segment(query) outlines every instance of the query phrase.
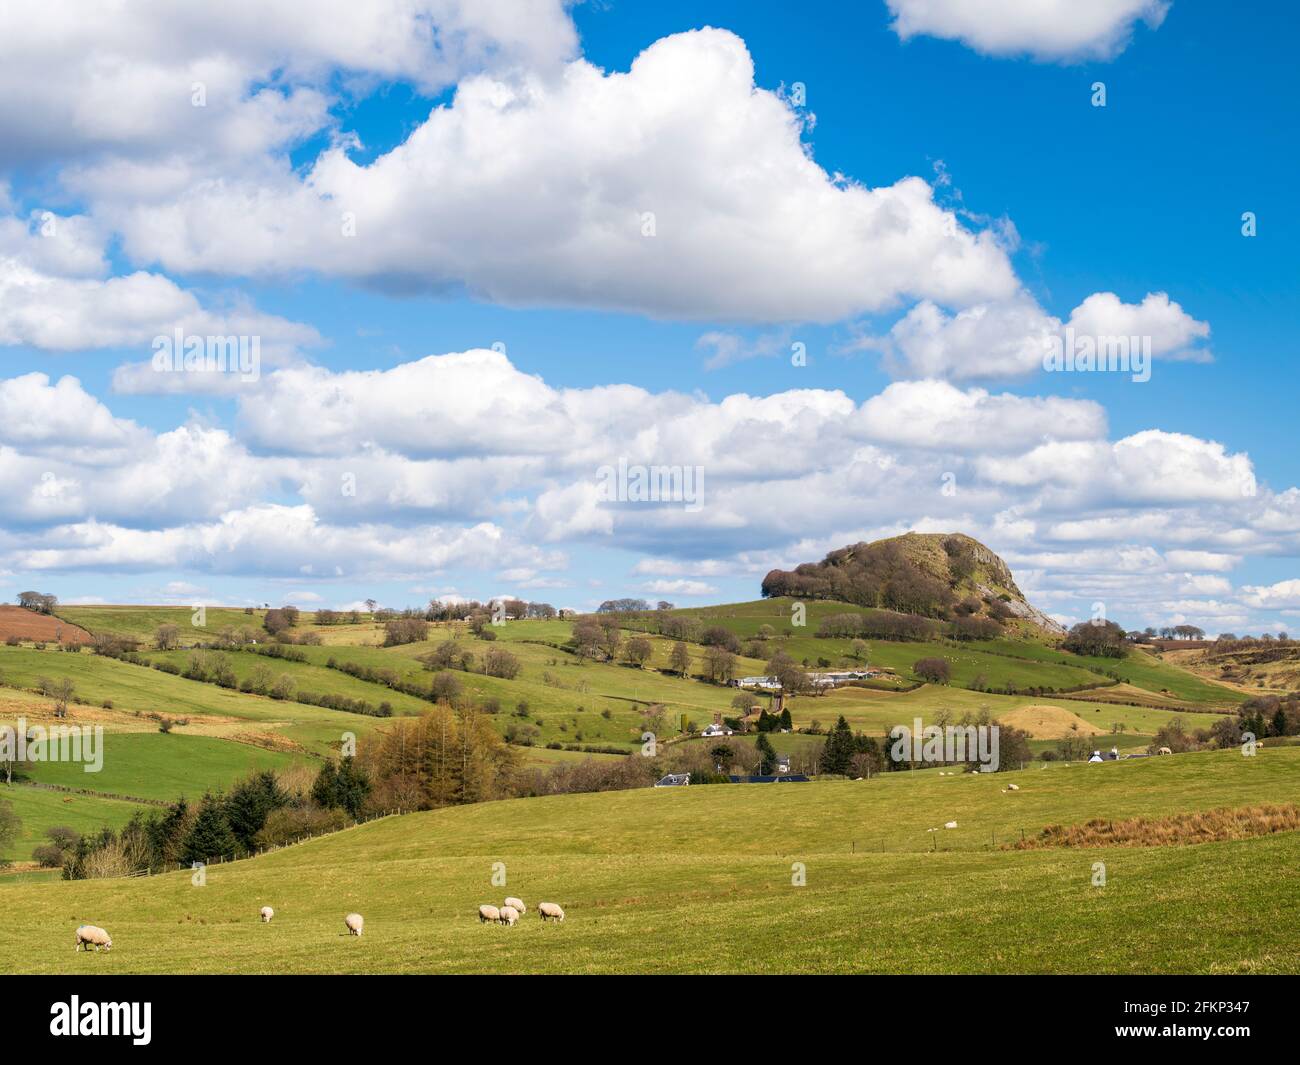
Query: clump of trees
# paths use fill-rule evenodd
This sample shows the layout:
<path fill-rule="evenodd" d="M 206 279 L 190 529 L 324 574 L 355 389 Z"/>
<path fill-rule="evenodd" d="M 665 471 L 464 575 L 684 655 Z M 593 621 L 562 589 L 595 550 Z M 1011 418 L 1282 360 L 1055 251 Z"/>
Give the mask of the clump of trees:
<path fill-rule="evenodd" d="M 627 640 L 623 650 L 624 659 L 628 664 L 637 668 L 642 668 L 651 657 L 653 653 L 653 645 L 650 640 L 645 637 L 637 636 Z"/>
<path fill-rule="evenodd" d="M 842 714 L 828 734 L 819 756 L 818 771 L 822 774 L 861 777 L 885 768 L 884 754 L 880 743 L 873 737 L 853 733 Z"/>
<path fill-rule="evenodd" d="M 1129 653 L 1127 635 L 1123 628 L 1113 621 L 1096 619 L 1075 624 L 1068 632 L 1061 645 L 1062 649 L 1084 656 L 1117 658 L 1123 658 Z"/>
<path fill-rule="evenodd" d="M 984 640 L 995 639 L 1002 635 L 1004 630 L 1002 624 L 992 618 L 969 616 L 955 618 L 951 627 L 951 634 L 954 639 L 963 640 Z"/>
<path fill-rule="evenodd" d="M 583 657 L 608 661 L 614 661 L 622 644 L 622 636 L 618 619 L 610 614 L 600 617 L 586 617 L 578 619 L 573 626 L 571 643 L 577 653 Z"/>
<path fill-rule="evenodd" d="M 49 842 L 41 844 L 34 848 L 32 858 L 43 868 L 61 868 L 68 857 L 74 854 L 81 837 L 79 833 L 67 826 L 52 826 L 46 829 L 45 836 Z"/>
<path fill-rule="evenodd" d="M 440 704 L 417 718 L 400 718 L 376 743 L 362 749 L 359 759 L 374 787 L 374 802 L 381 808 L 423 809 L 509 797 L 518 757 L 493 726 L 488 717 L 471 710 L 460 713 Z"/>
<path fill-rule="evenodd" d="M 848 612 L 828 616 L 822 620 L 815 635 L 820 638 L 875 638 L 893 641 L 919 641 L 927 639 L 936 634 L 939 628 L 933 620 L 913 614 L 906 614 L 893 611 L 877 610 L 868 615 Z"/>
<path fill-rule="evenodd" d="M 731 651 L 721 646 L 706 646 L 703 656 L 704 675 L 707 680 L 719 684 L 725 684 L 731 681 L 735 674 L 737 656 Z"/>
<path fill-rule="evenodd" d="M 1197 626 L 1186 624 L 1181 624 L 1173 626 L 1163 627 L 1159 630 L 1160 638 L 1168 640 L 1190 640 L 1199 641 L 1205 639 L 1205 631 Z"/>
<path fill-rule="evenodd" d="M 47 593 L 41 593 L 33 591 L 20 592 L 17 598 L 18 605 L 22 608 L 43 614 L 53 614 L 58 604 L 57 596 Z"/>
<path fill-rule="evenodd" d="M 762 581 L 762 593 L 764 597 L 787 596 L 802 599 L 834 600 L 936 618 L 948 617 L 955 597 L 948 583 L 937 578 L 912 561 L 898 544 L 884 541 L 872 544 L 861 543 L 830 552 L 822 562 L 801 564 L 792 571 L 772 570 Z"/>
<path fill-rule="evenodd" d="M 1249 699 L 1239 707 L 1240 731 L 1252 733 L 1256 738 L 1300 735 L 1300 692 L 1281 696 L 1265 696 Z"/>
<path fill-rule="evenodd" d="M 268 634 L 275 636 L 288 631 L 297 625 L 300 613 L 296 607 L 288 606 L 280 608 L 268 610 L 263 619 L 263 627 Z"/>
<path fill-rule="evenodd" d="M 521 668 L 519 659 L 512 652 L 499 648 L 493 648 L 487 652 L 484 658 L 483 672 L 487 675 L 511 680 L 517 676 Z"/>
<path fill-rule="evenodd" d="M 722 626 L 712 626 L 703 630 L 699 637 L 698 642 L 707 647 L 719 647 L 738 655 L 741 651 L 741 642 L 738 636 L 730 630 Z"/>
<path fill-rule="evenodd" d="M 651 609 L 647 600 L 634 598 L 622 598 L 604 601 L 597 609 L 598 614 L 647 612 Z"/>
<path fill-rule="evenodd" d="M 946 684 L 950 681 L 951 669 L 950 663 L 946 658 L 928 657 L 918 660 L 913 666 L 913 672 L 921 679 L 931 683 Z"/>
<path fill-rule="evenodd" d="M 81 837 L 64 854 L 63 877 L 70 880 L 163 871 L 196 862 L 208 863 L 245 856 L 305 836 L 344 827 L 363 812 L 370 789 L 369 781 L 350 757 L 326 762 L 309 792 L 286 788 L 274 772 L 257 772 L 236 783 L 228 794 L 206 794 L 197 805 L 182 798 L 162 812 L 149 815 L 136 814 L 119 832 L 107 827 L 95 836 Z"/>
<path fill-rule="evenodd" d="M 385 629 L 384 646 L 395 646 L 413 643 L 422 642 L 428 639 L 428 622 L 421 618 L 398 618 L 386 622 Z"/>

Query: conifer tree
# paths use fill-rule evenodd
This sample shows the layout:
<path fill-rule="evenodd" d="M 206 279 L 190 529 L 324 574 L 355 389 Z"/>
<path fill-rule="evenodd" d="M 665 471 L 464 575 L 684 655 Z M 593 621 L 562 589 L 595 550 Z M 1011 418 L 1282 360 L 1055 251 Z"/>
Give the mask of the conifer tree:
<path fill-rule="evenodd" d="M 223 857 L 231 857 L 236 853 L 237 843 L 226 817 L 223 801 L 206 794 L 185 842 L 181 857 L 187 864 L 197 861 L 206 862 Z"/>
<path fill-rule="evenodd" d="M 846 775 L 850 772 L 852 758 L 855 751 L 855 743 L 854 738 L 845 718 L 841 715 L 829 735 L 823 748 L 819 764 L 820 773 L 828 774 Z"/>

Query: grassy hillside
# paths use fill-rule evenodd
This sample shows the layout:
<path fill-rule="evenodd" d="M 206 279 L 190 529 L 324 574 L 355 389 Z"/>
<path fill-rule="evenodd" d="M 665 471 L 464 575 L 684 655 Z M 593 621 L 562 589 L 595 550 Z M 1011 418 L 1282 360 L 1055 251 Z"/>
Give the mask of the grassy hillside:
<path fill-rule="evenodd" d="M 1150 736 L 1174 717 L 1183 716 L 1174 711 L 1071 699 L 1067 700 L 1043 696 L 1001 696 L 929 685 L 907 693 L 885 693 L 855 688 L 842 688 L 823 696 L 794 699 L 791 704 L 796 723 L 801 726 L 814 720 L 829 727 L 841 713 L 853 728 L 871 734 L 883 734 L 897 724 L 910 724 L 918 715 L 926 725 L 935 723 L 940 712 L 946 710 L 953 722 L 969 712 L 974 718 L 986 709 L 994 719 L 1020 707 L 1043 705 L 1055 706 L 1078 716 L 1108 735 L 1120 732 Z M 1205 728 L 1220 715 L 1196 715 L 1191 724 Z"/>
<path fill-rule="evenodd" d="M 296 761 L 289 755 L 218 738 L 155 733 L 106 733 L 103 738 L 103 765 L 98 773 L 87 773 L 81 764 L 58 762 L 34 762 L 23 774 L 35 782 L 139 798 L 170 801 L 184 795 L 194 800 L 208 790 L 220 790 L 251 771 L 283 769 Z"/>
<path fill-rule="evenodd" d="M 1300 972 L 1300 833 L 1186 847 L 1009 851 L 991 845 L 1047 825 L 1293 799 L 1300 776 L 1300 750 L 1278 749 L 1249 760 L 1234 752 L 1043 770 L 998 777 L 901 774 L 866 783 L 693 787 L 518 800 L 390 818 L 260 857 L 210 869 L 206 887 L 192 887 L 187 873 L 137 880 L 64 883 L 0 883 L 0 970 L 15 972 Z M 475 907 L 507 893 L 564 904 L 567 922 L 543 925 L 532 910 L 515 929 L 479 925 Z M 73 928 L 84 920 L 104 925 L 115 938 L 110 954 L 73 954 Z M 342 916 L 355 908 L 367 917 L 363 938 L 342 936 Z M 492 887 L 493 862 L 506 862 L 507 887 Z M 275 922 L 262 926 L 256 912 L 264 903 L 276 907 Z M 1106 863 L 1106 887 L 1090 886 L 1097 861 Z M 805 885 L 791 882 L 796 861 L 804 866 Z M 1210 917 L 1238 914 L 1248 898 L 1251 919 Z M 955 817 L 958 830 L 927 832 Z M 1022 785 L 1016 794 L 1001 791 L 1009 778 Z"/>
<path fill-rule="evenodd" d="M 118 710 L 165 714 L 172 717 L 215 718 L 227 725 L 230 733 L 253 737 L 281 737 L 290 744 L 324 754 L 346 729 L 360 735 L 375 727 L 375 718 L 240 693 L 85 652 L 77 654 L 0 646 L 0 679 L 7 685 L 33 688 L 42 676 L 54 678 L 69 677 L 75 684 L 78 702 L 97 706 L 108 700 Z"/>
<path fill-rule="evenodd" d="M 0 783 L 0 799 L 12 804 L 14 814 L 21 820 L 21 831 L 16 840 L 0 853 L 0 860 L 29 860 L 34 847 L 48 841 L 45 836 L 46 829 L 57 826 L 67 826 L 82 834 L 93 834 L 106 825 L 116 828 L 124 824 L 137 812 L 149 813 L 152 807 L 131 802 L 107 799 L 97 796 L 71 795 L 61 792 L 16 784 L 6 787 Z"/>
<path fill-rule="evenodd" d="M 1135 650 L 1122 660 L 1074 655 L 1056 648 L 1055 642 L 1040 635 L 1021 635 L 992 640 L 903 642 L 870 639 L 867 659 L 871 665 L 893 669 L 906 679 L 916 679 L 910 667 L 922 657 L 942 657 L 950 660 L 954 687 L 970 687 L 982 676 L 984 688 L 1053 688 L 1061 690 L 1110 682 L 1096 670 L 1113 673 L 1156 698 L 1209 710 L 1227 709 L 1243 701 L 1240 693 L 1158 659 L 1144 651 Z M 848 612 L 874 613 L 843 602 L 805 602 L 806 624 L 802 627 L 792 626 L 793 599 L 773 598 L 741 603 L 689 609 L 676 612 L 698 618 L 703 624 L 723 626 L 745 640 L 756 637 L 761 626 L 768 625 L 776 631 L 766 646 L 773 652 L 779 648 L 800 662 L 806 660 L 814 668 L 822 658 L 837 667 L 854 664 L 852 640 L 815 637 L 820 623 L 827 617 Z"/>
<path fill-rule="evenodd" d="M 717 714 L 733 714 L 734 689 L 677 676 L 667 669 L 673 641 L 654 634 L 648 669 L 582 658 L 570 650 L 571 622 L 517 621 L 492 629 L 492 642 L 474 637 L 463 623 L 432 624 L 427 642 L 383 648 L 383 628 L 369 622 L 320 628 L 325 645 L 297 647 L 308 661 L 290 662 L 246 652 L 222 652 L 241 681 L 260 668 L 293 678 L 295 691 L 389 704 L 396 715 L 422 713 L 429 702 L 327 667 L 329 660 L 392 673 L 424 689 L 434 680 L 418 659 L 450 637 L 475 658 L 472 671 L 454 671 L 467 703 L 490 711 L 497 730 L 531 746 L 518 748 L 527 764 L 545 766 L 584 757 L 583 748 L 636 749 L 652 705 L 665 706 L 671 731 L 707 724 Z M 42 766 L 39 779 L 116 794 L 164 800 L 226 786 L 251 770 L 330 754 L 347 731 L 365 740 L 388 726 L 385 719 L 234 691 L 88 652 L 71 654 L 25 646 L 0 649 L 0 720 L 49 716 L 49 702 L 16 690 L 36 688 L 40 677 L 71 678 L 78 694 L 71 721 L 105 725 L 112 754 L 97 782 L 75 782 L 80 767 Z M 800 696 L 789 701 L 796 729 L 829 728 L 842 713 L 852 728 L 877 735 L 919 716 L 927 723 L 987 712 L 995 718 L 1023 708 L 1048 706 L 1079 719 L 1098 747 L 1140 747 L 1184 705 L 1212 711 L 1243 696 L 1141 652 L 1120 663 L 1069 656 L 1044 640 L 1011 636 L 972 643 L 868 641 L 871 664 L 893 667 L 906 682 L 918 657 L 941 656 L 952 661 L 953 684 L 904 692 L 846 688 L 821 696 Z M 738 674 L 762 673 L 765 659 L 780 649 L 815 667 L 824 659 L 837 666 L 854 662 L 852 642 L 811 636 L 825 616 L 853 608 L 838 602 L 808 602 L 806 628 L 790 626 L 791 600 L 770 599 L 678 612 L 723 625 L 750 642 L 766 624 L 776 633 L 761 644 L 762 657 L 740 657 Z M 206 629 L 193 629 L 185 607 L 86 607 L 65 612 L 93 632 L 122 632 L 148 641 L 160 624 L 177 624 L 184 638 L 211 638 L 224 625 L 258 627 L 262 614 L 210 609 Z M 1119 668 L 1134 684 L 1091 689 L 1071 700 L 1045 695 L 997 695 L 962 687 L 1071 688 L 1104 680 L 1088 668 Z M 493 647 L 508 649 L 520 662 L 517 676 L 507 679 L 476 672 Z M 85 803 L 87 826 L 124 821 L 120 809 Z M 782 753 L 810 751 L 821 739 L 800 734 L 776 739 Z M 144 650 L 148 660 L 184 666 L 193 652 Z M 158 734 L 156 714 L 187 721 L 168 736 Z M 692 674 L 703 673 L 703 646 L 689 644 Z M 1060 741 L 1045 734 L 1031 746 L 1035 753 Z M 1197 713 L 1191 727 L 1205 727 L 1215 718 Z M 303 614 L 299 632 L 313 627 L 313 615 Z M 13 856 L 26 858 L 31 846 L 24 843 Z"/>
<path fill-rule="evenodd" d="M 94 605 L 90 606 L 60 606 L 57 612 L 59 616 L 95 634 L 114 634 L 145 641 L 151 640 L 160 626 L 167 624 L 178 626 L 181 641 L 187 644 L 210 639 L 225 626 L 232 626 L 237 629 L 249 627 L 260 631 L 265 611 L 257 610 L 252 615 L 239 608 L 206 607 L 205 627 L 193 626 L 194 611 L 191 607 Z"/>

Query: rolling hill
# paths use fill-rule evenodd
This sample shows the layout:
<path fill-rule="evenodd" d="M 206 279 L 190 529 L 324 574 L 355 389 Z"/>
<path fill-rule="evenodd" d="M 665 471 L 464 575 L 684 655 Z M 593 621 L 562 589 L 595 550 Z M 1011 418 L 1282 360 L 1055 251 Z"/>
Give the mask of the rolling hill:
<path fill-rule="evenodd" d="M 1051 825 L 1294 800 L 1300 750 L 1279 748 L 1244 760 L 1237 751 L 1014 774 L 1022 790 L 1004 793 L 1006 776 L 898 774 L 868 782 L 698 787 L 514 800 L 388 818 L 248 860 L 209 868 L 206 887 L 194 887 L 187 872 L 132 880 L 8 884 L 0 889 L 8 919 L 0 925 L 0 970 L 33 973 L 382 972 L 1017 972 L 1294 973 L 1300 970 L 1294 930 L 1300 917 L 1300 832 L 1168 847 L 1003 849 L 1003 844 Z M 479 924 L 476 905 L 509 894 L 561 902 L 568 915 L 564 924 L 542 924 L 532 908 L 516 929 Z M 72 929 L 85 920 L 104 925 L 115 938 L 110 954 L 73 954 Z M 343 936 L 342 916 L 353 909 L 367 917 L 364 938 Z M 265 903 L 276 908 L 275 922 L 263 926 L 256 915 Z M 491 883 L 496 862 L 506 863 L 506 886 Z M 1105 886 L 1093 886 L 1097 862 L 1105 863 Z M 930 832 L 952 818 L 960 827 Z"/>
<path fill-rule="evenodd" d="M 964 534 L 911 533 L 870 543 L 860 543 L 830 552 L 821 562 L 800 564 L 794 571 L 773 570 L 762 580 L 763 595 L 838 600 L 860 606 L 881 608 L 933 617 L 945 616 L 955 603 L 966 600 L 971 605 L 966 614 L 1020 619 L 1051 634 L 1063 634 L 1061 625 L 1028 602 L 1016 584 L 1009 566 L 985 545 Z"/>

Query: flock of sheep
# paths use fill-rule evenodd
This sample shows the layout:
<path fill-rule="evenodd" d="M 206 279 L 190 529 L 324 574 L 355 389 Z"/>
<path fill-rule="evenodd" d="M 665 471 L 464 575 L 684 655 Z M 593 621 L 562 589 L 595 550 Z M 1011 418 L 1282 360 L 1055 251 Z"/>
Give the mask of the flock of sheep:
<path fill-rule="evenodd" d="M 520 916 L 527 912 L 526 904 L 519 898 L 507 897 L 501 907 L 485 904 L 478 908 L 480 923 L 489 922 L 512 926 L 516 924 Z M 73 950 L 111 950 L 113 940 L 103 928 L 92 925 L 81 925 L 76 930 L 76 945 Z M 550 920 L 563 921 L 565 917 L 563 909 L 556 903 L 543 902 L 538 905 L 538 912 L 543 921 Z M 364 927 L 364 917 L 358 913 L 350 913 L 343 918 L 348 935 L 362 936 Z M 259 914 L 261 921 L 268 924 L 274 916 L 274 908 L 263 905 Z"/>
<path fill-rule="evenodd" d="M 498 923 L 509 926 L 515 925 L 520 917 L 527 912 L 526 904 L 519 898 L 507 897 L 501 907 L 489 904 L 479 905 L 478 912 L 480 923 Z M 543 902 L 538 905 L 538 914 L 544 922 L 549 919 L 563 922 L 565 917 L 563 909 L 556 903 Z"/>

